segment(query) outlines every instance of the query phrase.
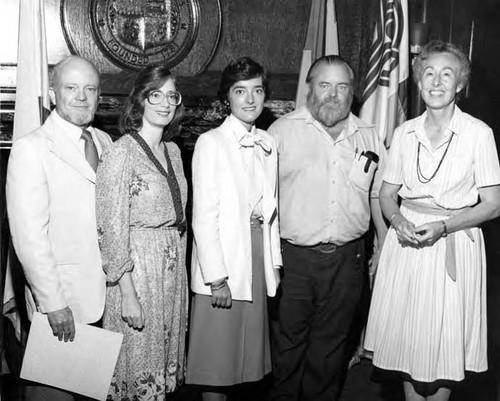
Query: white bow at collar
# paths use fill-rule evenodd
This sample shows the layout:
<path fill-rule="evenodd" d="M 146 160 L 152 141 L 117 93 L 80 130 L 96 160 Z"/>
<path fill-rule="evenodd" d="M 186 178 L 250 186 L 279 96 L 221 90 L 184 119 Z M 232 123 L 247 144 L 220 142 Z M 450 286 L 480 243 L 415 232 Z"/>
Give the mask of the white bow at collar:
<path fill-rule="evenodd" d="M 248 133 L 243 135 L 239 141 L 239 145 L 242 147 L 253 147 L 256 145 L 260 146 L 264 150 L 266 154 L 270 154 L 272 150 L 271 146 L 266 139 L 262 134 L 258 133 L 252 134 Z"/>

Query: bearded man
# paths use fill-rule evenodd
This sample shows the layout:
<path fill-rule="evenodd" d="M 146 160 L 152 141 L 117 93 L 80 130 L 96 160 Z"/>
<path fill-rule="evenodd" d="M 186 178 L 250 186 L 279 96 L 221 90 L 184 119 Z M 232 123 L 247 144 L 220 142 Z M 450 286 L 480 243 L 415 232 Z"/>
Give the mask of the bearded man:
<path fill-rule="evenodd" d="M 378 202 L 378 192 L 380 185 L 380 166 L 384 157 L 385 150 L 373 126 L 366 124 L 351 113 L 354 74 L 350 66 L 338 56 L 325 56 L 315 60 L 305 79 L 309 87 L 306 106 L 284 116 L 276 121 L 267 131 L 276 138 L 279 161 L 279 212 L 282 243 L 283 273 L 278 320 L 274 332 L 274 385 L 271 396 L 272 401 L 283 400 L 331 401 L 338 399 L 349 360 L 348 345 L 354 320 L 366 283 L 365 235 L 373 217 L 380 247 L 386 231 Z"/>

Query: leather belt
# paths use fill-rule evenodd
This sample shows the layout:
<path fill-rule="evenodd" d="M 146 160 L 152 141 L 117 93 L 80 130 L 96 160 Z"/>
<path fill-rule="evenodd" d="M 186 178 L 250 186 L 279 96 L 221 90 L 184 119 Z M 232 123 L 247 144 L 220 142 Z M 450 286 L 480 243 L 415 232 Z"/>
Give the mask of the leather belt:
<path fill-rule="evenodd" d="M 360 241 L 364 241 L 365 237 L 364 235 L 356 239 L 350 241 L 342 245 L 339 245 L 331 243 L 320 243 L 312 246 L 298 245 L 292 243 L 282 238 L 282 242 L 294 246 L 306 249 L 309 249 L 323 253 L 332 253 L 339 249 L 356 243 Z"/>
<path fill-rule="evenodd" d="M 310 249 L 324 253 L 330 253 L 335 252 L 338 248 L 342 247 L 341 246 L 331 243 L 322 243 L 312 246 L 304 247 Z"/>

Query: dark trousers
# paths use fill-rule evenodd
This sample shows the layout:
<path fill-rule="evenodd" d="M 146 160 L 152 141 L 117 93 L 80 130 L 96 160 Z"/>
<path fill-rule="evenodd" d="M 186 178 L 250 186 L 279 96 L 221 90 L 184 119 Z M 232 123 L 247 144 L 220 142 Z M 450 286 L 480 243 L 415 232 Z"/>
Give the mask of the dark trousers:
<path fill-rule="evenodd" d="M 271 395 L 273 401 L 292 401 L 296 400 L 311 401 L 333 401 L 338 399 L 344 381 L 349 355 L 349 337 L 366 282 L 364 239 L 359 239 L 335 249 L 322 249 L 296 246 L 284 241 L 282 246 L 284 275 L 281 285 L 281 296 L 278 309 L 278 323 L 274 325 L 274 359 L 273 364 L 275 381 Z"/>

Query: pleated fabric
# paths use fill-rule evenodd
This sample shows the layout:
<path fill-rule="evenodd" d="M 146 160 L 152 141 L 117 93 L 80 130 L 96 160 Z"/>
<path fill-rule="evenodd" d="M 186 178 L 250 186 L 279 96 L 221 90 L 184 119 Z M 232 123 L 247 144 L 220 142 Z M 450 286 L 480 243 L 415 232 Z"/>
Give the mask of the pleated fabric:
<path fill-rule="evenodd" d="M 440 379 L 459 381 L 463 379 L 465 371 L 481 372 L 487 370 L 486 276 L 486 266 L 484 241 L 480 228 L 471 228 L 473 241 L 462 231 L 456 233 L 456 282 L 452 280 L 447 273 L 445 265 L 445 239 L 438 240 L 433 246 L 415 247 L 404 247 L 399 244 L 395 230 L 390 228 L 382 252 L 375 282 L 366 333 L 365 348 L 374 352 L 373 363 L 379 368 L 404 372 L 417 381 L 430 382 Z M 447 219 L 443 217 L 420 214 L 402 207 L 401 213 L 417 226 L 431 221 Z"/>

